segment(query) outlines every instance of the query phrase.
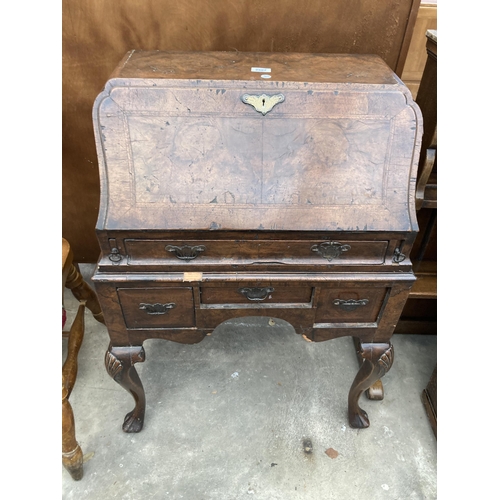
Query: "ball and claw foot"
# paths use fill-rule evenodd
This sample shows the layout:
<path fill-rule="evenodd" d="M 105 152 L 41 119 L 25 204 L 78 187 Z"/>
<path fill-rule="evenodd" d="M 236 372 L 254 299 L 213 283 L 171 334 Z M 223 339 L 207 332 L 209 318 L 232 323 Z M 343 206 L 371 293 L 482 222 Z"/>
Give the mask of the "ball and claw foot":
<path fill-rule="evenodd" d="M 127 433 L 137 433 L 141 431 L 143 427 L 144 417 L 138 417 L 134 415 L 135 411 L 133 410 L 126 415 L 122 426 L 122 430 Z"/>
<path fill-rule="evenodd" d="M 349 422 L 351 427 L 356 428 L 365 428 L 369 427 L 370 423 L 367 414 L 363 409 L 359 408 L 359 413 L 353 414 L 350 418 Z"/>

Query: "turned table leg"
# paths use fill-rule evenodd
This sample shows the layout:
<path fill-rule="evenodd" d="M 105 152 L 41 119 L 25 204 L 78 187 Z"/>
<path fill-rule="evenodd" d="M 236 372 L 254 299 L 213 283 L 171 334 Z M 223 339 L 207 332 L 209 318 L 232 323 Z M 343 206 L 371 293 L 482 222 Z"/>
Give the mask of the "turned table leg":
<path fill-rule="evenodd" d="M 75 383 L 77 375 L 77 360 L 79 351 L 83 340 L 84 332 L 84 322 L 85 302 L 81 301 L 77 314 L 69 332 L 68 341 L 68 351 L 66 359 L 62 369 L 62 462 L 64 467 L 70 474 L 74 480 L 80 480 L 83 476 L 83 456 L 82 451 L 75 437 L 75 426 L 74 415 L 69 400 L 69 398 Z"/>
<path fill-rule="evenodd" d="M 134 366 L 135 362 L 143 362 L 145 359 L 145 352 L 142 346 L 118 347 L 114 347 L 110 345 L 105 355 L 105 364 L 107 372 L 114 380 L 131 394 L 135 401 L 135 408 L 125 416 L 124 422 L 122 427 L 123 431 L 129 433 L 140 432 L 143 428 L 145 409 L 145 392 L 141 381 Z"/>
<path fill-rule="evenodd" d="M 83 278 L 77 267 L 71 263 L 66 282 L 65 287 L 71 290 L 72 294 L 79 300 L 86 300 L 86 306 L 92 313 L 96 320 L 104 324 L 104 318 L 97 296 L 94 291 L 90 286 Z"/>
<path fill-rule="evenodd" d="M 62 464 L 74 480 L 80 480 L 83 476 L 83 454 L 75 436 L 75 424 L 73 411 L 68 399 L 68 390 L 63 386 L 62 389 Z"/>
<path fill-rule="evenodd" d="M 359 407 L 358 402 L 361 394 L 387 373 L 393 364 L 394 352 L 393 346 L 389 343 L 360 343 L 360 354 L 363 358 L 363 362 L 354 380 L 349 393 L 348 404 L 349 424 L 355 428 L 365 428 L 370 425 L 367 413 Z"/>

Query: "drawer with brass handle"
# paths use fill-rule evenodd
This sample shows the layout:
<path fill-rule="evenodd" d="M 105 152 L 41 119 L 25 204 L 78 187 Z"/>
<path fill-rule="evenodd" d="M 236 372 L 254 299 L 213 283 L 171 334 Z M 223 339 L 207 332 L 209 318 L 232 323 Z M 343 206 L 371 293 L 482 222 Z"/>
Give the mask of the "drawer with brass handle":
<path fill-rule="evenodd" d="M 262 285 L 257 286 L 244 284 L 244 286 L 234 287 L 216 287 L 200 286 L 200 298 L 201 304 L 252 304 L 256 307 L 264 304 L 303 303 L 310 303 L 312 295 L 312 286 L 286 286 Z"/>
<path fill-rule="evenodd" d="M 388 240 L 376 241 L 355 240 L 351 241 L 337 240 L 248 240 L 185 240 L 125 239 L 124 243 L 129 265 L 148 265 L 191 266 L 204 265 L 229 266 L 233 265 L 258 266 L 259 264 L 292 265 L 312 264 L 317 265 L 380 265 L 384 263 L 388 244 Z"/>
<path fill-rule="evenodd" d="M 385 287 L 380 286 L 378 287 L 354 288 L 355 287 L 327 288 L 322 288 L 319 297 L 315 323 L 375 323 L 379 317 L 384 301 L 389 289 Z"/>
<path fill-rule="evenodd" d="M 133 329 L 140 328 L 175 328 L 195 326 L 193 289 L 189 287 L 167 287 L 163 288 L 118 288 L 118 296 L 127 328 Z"/>

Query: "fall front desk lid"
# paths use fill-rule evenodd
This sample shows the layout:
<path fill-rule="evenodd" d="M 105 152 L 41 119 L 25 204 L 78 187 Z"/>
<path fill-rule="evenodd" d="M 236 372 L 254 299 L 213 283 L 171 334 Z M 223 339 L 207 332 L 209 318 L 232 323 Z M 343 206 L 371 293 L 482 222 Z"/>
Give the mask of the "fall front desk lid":
<path fill-rule="evenodd" d="M 93 116 L 101 180 L 101 201 L 98 229 L 233 230 L 410 231 L 416 228 L 413 198 L 422 127 L 420 112 L 406 88 L 378 56 L 279 54 L 132 52 L 122 61 L 95 102 Z"/>

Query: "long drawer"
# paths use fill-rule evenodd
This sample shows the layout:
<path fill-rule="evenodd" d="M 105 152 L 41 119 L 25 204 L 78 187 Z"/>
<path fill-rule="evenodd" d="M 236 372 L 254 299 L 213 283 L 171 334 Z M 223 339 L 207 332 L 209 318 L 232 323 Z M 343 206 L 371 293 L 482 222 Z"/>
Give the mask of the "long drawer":
<path fill-rule="evenodd" d="M 237 287 L 200 287 L 200 304 L 252 304 L 257 307 L 267 304 L 302 304 L 311 302 L 313 288 L 307 285 L 297 286 L 276 286 L 271 283 L 260 284 L 256 285 L 249 285 L 243 284 Z"/>
<path fill-rule="evenodd" d="M 236 265 L 269 264 L 299 265 L 303 263 L 345 265 L 375 265 L 384 263 L 389 241 L 337 240 L 320 241 L 307 240 L 196 240 L 124 239 L 124 243 L 129 265 L 153 264 L 175 266 L 190 263 L 202 265 Z"/>

